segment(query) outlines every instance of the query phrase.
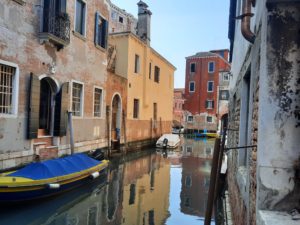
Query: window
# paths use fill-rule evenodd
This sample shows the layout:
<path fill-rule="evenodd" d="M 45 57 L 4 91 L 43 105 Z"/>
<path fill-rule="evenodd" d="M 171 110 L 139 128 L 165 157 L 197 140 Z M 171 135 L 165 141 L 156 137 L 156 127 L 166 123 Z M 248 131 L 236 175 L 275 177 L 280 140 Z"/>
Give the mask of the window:
<path fill-rule="evenodd" d="M 123 23 L 123 17 L 119 16 L 119 22 L 122 23 Z"/>
<path fill-rule="evenodd" d="M 209 92 L 213 92 L 214 86 L 214 82 L 212 81 L 208 81 L 207 86 L 207 91 Z"/>
<path fill-rule="evenodd" d="M 74 82 L 72 84 L 72 111 L 74 116 L 82 116 L 83 106 L 83 84 L 78 83 Z"/>
<path fill-rule="evenodd" d="M 213 118 L 211 116 L 207 116 L 206 120 L 208 123 L 212 123 L 213 122 Z"/>
<path fill-rule="evenodd" d="M 84 1 L 80 0 L 76 0 L 76 5 L 75 22 L 75 31 L 80 34 L 84 36 L 85 36 L 85 27 L 86 7 L 86 3 Z"/>
<path fill-rule="evenodd" d="M 155 66 L 155 70 L 154 73 L 155 71 L 154 77 L 154 81 L 158 83 L 159 83 L 160 77 L 160 68 L 157 66 Z"/>
<path fill-rule="evenodd" d="M 140 71 L 140 59 L 139 55 L 135 54 L 135 66 L 134 71 L 135 73 L 139 73 Z"/>
<path fill-rule="evenodd" d="M 220 100 L 228 100 L 229 98 L 229 91 L 227 90 L 220 90 L 220 97 L 219 95 Z"/>
<path fill-rule="evenodd" d="M 95 88 L 94 91 L 94 117 L 101 117 L 102 100 L 102 89 L 98 88 Z"/>
<path fill-rule="evenodd" d="M 152 63 L 149 63 L 149 79 L 151 79 L 152 71 Z"/>
<path fill-rule="evenodd" d="M 153 118 L 155 122 L 157 119 L 157 103 L 153 103 Z"/>
<path fill-rule="evenodd" d="M 191 63 L 190 66 L 190 72 L 193 73 L 196 71 L 196 63 Z"/>
<path fill-rule="evenodd" d="M 189 92 L 195 92 L 195 82 L 193 81 L 192 80 L 189 84 Z"/>
<path fill-rule="evenodd" d="M 215 62 L 209 62 L 208 65 L 208 71 L 209 73 L 213 73 L 215 70 Z"/>
<path fill-rule="evenodd" d="M 192 178 L 189 174 L 187 177 L 186 175 L 185 182 L 185 186 L 187 187 L 191 187 L 192 185 Z"/>
<path fill-rule="evenodd" d="M 223 73 L 223 81 L 229 81 L 229 73 L 225 73 L 224 75 Z"/>
<path fill-rule="evenodd" d="M 188 116 L 187 119 L 188 122 L 193 122 L 193 116 Z"/>
<path fill-rule="evenodd" d="M 206 100 L 206 109 L 213 109 L 214 107 L 214 101 L 212 100 Z"/>
<path fill-rule="evenodd" d="M 139 100 L 138 99 L 134 99 L 134 105 L 133 114 L 133 118 L 138 118 L 139 114 Z"/>
<path fill-rule="evenodd" d="M 96 12 L 95 25 L 95 45 L 106 49 L 107 48 L 107 44 L 108 26 L 108 21 L 103 18 L 98 12 Z"/>
<path fill-rule="evenodd" d="M 1 62 L 5 62 L 0 60 L 0 109 L 0 114 L 5 114 L 9 115 L 18 113 L 17 112 L 17 108 L 18 102 L 17 104 L 18 96 L 17 98 L 18 80 L 18 68 L 14 66 L 7 65 L 6 63 L 2 64 Z"/>
<path fill-rule="evenodd" d="M 130 184 L 130 192 L 129 201 L 129 205 L 133 205 L 135 202 L 136 188 L 136 184 L 132 183 L 134 184 Z"/>
<path fill-rule="evenodd" d="M 186 149 L 187 154 L 188 153 L 192 153 L 193 151 L 193 147 L 191 146 L 187 146 Z"/>

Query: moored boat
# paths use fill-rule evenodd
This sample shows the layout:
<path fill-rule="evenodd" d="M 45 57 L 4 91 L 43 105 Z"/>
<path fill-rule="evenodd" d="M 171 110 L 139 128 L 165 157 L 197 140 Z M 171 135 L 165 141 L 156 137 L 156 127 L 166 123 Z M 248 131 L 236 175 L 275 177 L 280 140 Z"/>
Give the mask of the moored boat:
<path fill-rule="evenodd" d="M 156 147 L 161 148 L 175 148 L 179 146 L 180 142 L 180 140 L 179 135 L 175 134 L 165 134 L 161 136 L 156 143 Z"/>
<path fill-rule="evenodd" d="M 95 179 L 100 176 L 100 173 L 106 169 L 108 165 L 108 161 L 106 160 L 98 161 L 84 154 L 81 153 L 57 159 L 49 160 L 42 162 L 38 162 L 32 163 L 17 171 L 0 174 L 0 202 L 14 202 L 30 200 L 51 196 L 63 192 L 81 185 L 88 181 L 88 180 Z"/>

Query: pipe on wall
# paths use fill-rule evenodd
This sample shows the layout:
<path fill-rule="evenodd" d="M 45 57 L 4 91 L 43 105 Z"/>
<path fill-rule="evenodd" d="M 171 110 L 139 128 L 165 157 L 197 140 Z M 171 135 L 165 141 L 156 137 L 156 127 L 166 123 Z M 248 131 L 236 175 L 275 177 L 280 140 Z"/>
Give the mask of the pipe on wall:
<path fill-rule="evenodd" d="M 251 12 L 251 3 L 254 7 L 255 5 L 255 0 L 243 0 L 243 8 L 242 17 L 241 30 L 242 34 L 246 40 L 253 44 L 255 40 L 256 37 L 254 33 L 251 31 L 250 26 L 251 18 L 253 14 Z"/>

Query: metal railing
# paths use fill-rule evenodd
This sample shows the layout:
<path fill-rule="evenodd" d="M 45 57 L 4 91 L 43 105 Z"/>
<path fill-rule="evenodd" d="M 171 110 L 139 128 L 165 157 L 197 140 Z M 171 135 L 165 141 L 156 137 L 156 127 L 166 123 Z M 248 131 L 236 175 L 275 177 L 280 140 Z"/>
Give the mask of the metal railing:
<path fill-rule="evenodd" d="M 61 39 L 63 42 L 68 43 L 70 42 L 70 21 L 69 17 L 67 13 L 62 13 L 58 14 L 54 13 L 54 14 L 49 12 L 45 12 L 43 16 L 43 28 L 42 32 L 51 34 L 57 38 Z"/>

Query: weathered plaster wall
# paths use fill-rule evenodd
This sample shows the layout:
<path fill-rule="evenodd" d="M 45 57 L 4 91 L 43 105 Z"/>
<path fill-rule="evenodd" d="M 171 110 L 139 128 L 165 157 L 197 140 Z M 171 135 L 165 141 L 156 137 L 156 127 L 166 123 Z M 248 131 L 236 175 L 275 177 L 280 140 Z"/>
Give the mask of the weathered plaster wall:
<path fill-rule="evenodd" d="M 71 23 L 70 44 L 59 51 L 50 44 L 41 44 L 38 35 L 40 24 L 40 19 L 39 15 L 41 8 L 40 0 L 26 1 L 26 4 L 22 5 L 10 0 L 5 0 L 0 2 L 0 59 L 6 61 L 14 63 L 18 65 L 20 73 L 18 99 L 19 97 L 19 109 L 17 115 L 9 118 L 5 116 L 0 119 L 0 153 L 5 154 L 9 153 L 9 158 L 5 161 L 12 160 L 8 167 L 16 166 L 21 163 L 16 158 L 21 157 L 26 158 L 28 154 L 32 156 L 32 142 L 25 139 L 27 124 L 27 110 L 28 104 L 27 99 L 29 88 L 29 74 L 31 72 L 38 76 L 43 75 L 51 76 L 60 85 L 65 82 L 69 82 L 73 80 L 84 82 L 84 108 L 83 118 L 74 118 L 74 137 L 77 146 L 91 141 L 98 145 L 99 140 L 104 138 L 105 133 L 102 128 L 105 127 L 104 117 L 97 119 L 93 117 L 93 93 L 94 85 L 103 88 L 103 99 L 105 99 L 105 83 L 107 74 L 106 69 L 106 51 L 95 48 L 94 41 L 94 30 L 95 12 L 98 11 L 108 19 L 108 11 L 107 6 L 101 1 L 88 1 L 87 4 L 86 38 L 79 38 L 73 34 L 74 22 L 74 10 L 75 5 L 73 1 L 67 2 L 67 12 L 70 17 Z M 61 144 L 60 149 L 69 148 L 69 136 L 60 139 L 57 143 Z M 56 74 L 50 74 L 49 67 L 55 65 Z M 105 101 L 104 101 L 102 113 L 105 115 Z M 2 168 L 0 164 L 0 169 L 7 167 L 5 162 Z"/>

